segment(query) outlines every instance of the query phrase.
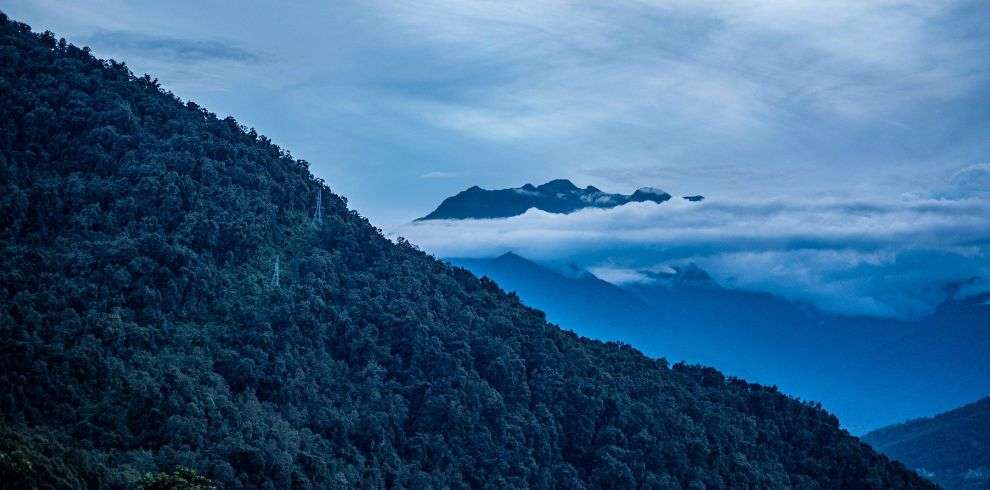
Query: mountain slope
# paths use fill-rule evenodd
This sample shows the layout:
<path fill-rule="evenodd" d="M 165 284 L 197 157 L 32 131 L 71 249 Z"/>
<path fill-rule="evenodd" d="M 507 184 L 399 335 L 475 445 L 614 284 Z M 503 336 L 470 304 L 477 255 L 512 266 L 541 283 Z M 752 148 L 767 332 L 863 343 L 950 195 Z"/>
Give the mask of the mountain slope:
<path fill-rule="evenodd" d="M 856 434 L 901 420 L 951 408 L 990 391 L 990 359 L 984 354 L 990 350 L 990 307 L 982 296 L 947 302 L 932 315 L 914 321 L 869 317 L 850 317 L 830 314 L 767 294 L 721 288 L 702 270 L 688 266 L 670 274 L 650 273 L 656 282 L 627 284 L 619 287 L 590 276 L 568 277 L 518 256 L 506 261 L 505 256 L 493 259 L 452 259 L 453 263 L 490 278 L 509 291 L 517 292 L 525 303 L 547 312 L 549 319 L 580 334 L 599 339 L 628 342 L 648 354 L 720 367 L 728 374 L 779 387 L 802 398 L 820 401 L 839 416 L 844 425 Z"/>
<path fill-rule="evenodd" d="M 648 304 L 624 290 L 587 273 L 574 277 L 568 277 L 534 263 L 513 253 L 508 253 L 493 259 L 452 258 L 447 260 L 454 265 L 466 268 L 477 276 L 488 276 L 504 289 L 527 299 L 526 303 L 544 311 L 550 321 L 578 331 L 583 335 L 602 340 L 620 340 L 638 346 L 637 340 L 645 340 L 651 336 L 667 336 L 661 322 L 643 322 L 654 311 Z M 636 326 L 650 324 L 655 328 L 643 334 L 642 339 L 634 339 L 629 334 Z M 624 336 L 614 336 L 618 332 L 624 332 Z"/>
<path fill-rule="evenodd" d="M 879 450 L 923 472 L 936 482 L 948 489 L 990 488 L 990 397 L 933 417 L 914 420 L 876 430 L 865 435 L 863 439 Z"/>
<path fill-rule="evenodd" d="M 475 186 L 446 199 L 435 210 L 419 220 L 447 219 L 469 219 L 500 218 L 520 215 L 533 208 L 552 213 L 569 213 L 585 208 L 610 208 L 633 202 L 647 202 L 662 203 L 671 199 L 671 195 L 661 190 L 648 187 L 641 188 L 630 195 L 606 193 L 592 186 L 581 189 L 566 179 L 557 179 L 538 186 L 527 184 L 518 188 L 488 190 Z"/>
<path fill-rule="evenodd" d="M 0 300 L 0 480 L 11 487 L 129 487 L 147 473 L 191 467 L 226 488 L 339 488 L 594 487 L 927 488 L 927 482 L 841 431 L 832 415 L 767 388 L 726 378 L 711 368 L 666 365 L 625 346 L 587 340 L 547 324 L 542 316 L 489 282 L 433 259 L 402 240 L 392 243 L 309 173 L 307 166 L 254 132 L 166 93 L 149 77 L 134 78 L 121 63 L 96 61 L 88 52 L 0 17 Z M 323 195 L 323 219 L 313 219 L 316 193 Z"/>

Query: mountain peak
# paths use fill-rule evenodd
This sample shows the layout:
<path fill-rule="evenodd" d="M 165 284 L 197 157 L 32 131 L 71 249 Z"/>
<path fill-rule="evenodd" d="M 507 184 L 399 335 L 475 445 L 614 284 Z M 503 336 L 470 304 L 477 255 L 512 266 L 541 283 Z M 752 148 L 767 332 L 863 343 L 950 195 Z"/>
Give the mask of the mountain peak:
<path fill-rule="evenodd" d="M 657 203 L 662 203 L 670 200 L 672 196 L 668 193 L 660 189 L 653 187 L 641 187 L 632 194 L 629 199 L 630 201 L 641 202 L 651 201 Z"/>
<path fill-rule="evenodd" d="M 524 261 L 529 262 L 525 258 L 512 251 L 508 251 L 497 257 L 496 260 L 505 260 Z"/>
<path fill-rule="evenodd" d="M 433 212 L 418 220 L 451 219 L 482 219 L 518 216 L 533 208 L 551 213 L 564 214 L 587 208 L 612 208 L 632 202 L 651 202 L 659 204 L 671 199 L 671 194 L 654 187 L 641 187 L 630 195 L 606 193 L 591 184 L 582 189 L 567 179 L 555 179 L 538 186 L 527 184 L 520 187 L 491 190 L 485 190 L 478 186 L 473 186 L 467 190 L 444 200 Z"/>
<path fill-rule="evenodd" d="M 537 187 L 537 189 L 546 192 L 568 192 L 581 190 L 568 179 L 555 179 Z"/>
<path fill-rule="evenodd" d="M 670 195 L 663 190 L 653 187 L 642 187 L 637 189 L 634 194 L 642 194 L 663 195 Z"/>

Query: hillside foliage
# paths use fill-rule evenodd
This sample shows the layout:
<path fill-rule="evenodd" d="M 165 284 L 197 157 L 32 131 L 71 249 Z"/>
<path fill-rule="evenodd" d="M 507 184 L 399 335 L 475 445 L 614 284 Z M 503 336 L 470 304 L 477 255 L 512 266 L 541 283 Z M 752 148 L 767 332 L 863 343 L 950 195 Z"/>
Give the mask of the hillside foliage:
<path fill-rule="evenodd" d="M 818 407 L 700 366 L 670 365 L 621 344 L 595 342 L 559 329 L 490 282 L 436 260 L 402 240 L 392 243 L 309 173 L 308 166 L 254 131 L 172 95 L 149 76 L 134 76 L 127 67 L 0 16 L 0 476 L 1 486 L 56 488 L 86 487 L 123 488 L 140 484 L 149 474 L 227 488 L 921 488 L 929 484 L 839 429 L 836 419 Z M 322 192 L 323 220 L 313 220 L 315 196 Z M 277 287 L 272 279 L 275 260 L 281 265 Z"/>
<path fill-rule="evenodd" d="M 866 434 L 863 438 L 880 451 L 909 465 L 947 489 L 990 489 L 990 396 L 959 408 L 932 417 L 913 420 L 883 428 Z"/>

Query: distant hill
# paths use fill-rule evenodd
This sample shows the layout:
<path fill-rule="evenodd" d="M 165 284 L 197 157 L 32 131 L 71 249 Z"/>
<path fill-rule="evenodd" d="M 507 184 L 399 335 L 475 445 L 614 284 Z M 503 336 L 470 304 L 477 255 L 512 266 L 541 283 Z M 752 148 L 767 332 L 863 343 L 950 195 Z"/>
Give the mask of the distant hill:
<path fill-rule="evenodd" d="M 470 188 L 444 200 L 437 209 L 419 220 L 450 219 L 467 219 L 502 218 L 520 215 L 533 208 L 552 213 L 568 213 L 587 208 L 610 208 L 633 202 L 647 202 L 662 203 L 671 199 L 671 195 L 661 190 L 649 187 L 640 188 L 630 195 L 606 193 L 592 186 L 581 189 L 566 179 L 557 179 L 535 187 L 529 184 L 516 188 L 488 190 L 475 186 Z"/>
<path fill-rule="evenodd" d="M 863 436 L 863 440 L 882 452 L 905 463 L 947 489 L 990 489 L 990 398 L 984 398 L 978 401 L 948 412 L 933 417 L 914 420 L 876 430 Z"/>
<path fill-rule="evenodd" d="M 623 332 L 621 340 L 631 343 L 652 338 L 669 336 L 659 315 L 648 303 L 625 290 L 583 271 L 575 271 L 576 275 L 565 275 L 536 264 L 513 253 L 507 253 L 494 259 L 471 259 L 457 258 L 447 259 L 450 263 L 467 269 L 477 275 L 490 277 L 505 290 L 514 292 L 531 304 L 544 311 L 551 321 L 575 330 L 586 336 L 604 340 L 620 340 L 616 333 Z M 640 334 L 638 339 L 631 338 L 634 330 Z M 653 315 L 655 321 L 643 322 Z M 638 332 L 641 325 L 647 330 Z"/>
<path fill-rule="evenodd" d="M 174 97 L 149 76 L 136 77 L 121 63 L 100 60 L 48 33 L 40 35 L 0 14 L 0 349 L 0 488 L 187 488 L 211 480 L 221 488 L 932 488 L 928 482 L 848 435 L 828 412 L 765 387 L 726 377 L 713 368 L 669 364 L 622 344 L 597 342 L 560 329 L 493 283 L 430 257 L 403 240 L 390 241 L 310 173 L 307 166 L 253 130 Z"/>
<path fill-rule="evenodd" d="M 547 312 L 547 318 L 582 335 L 631 343 L 649 354 L 696 363 L 716 365 L 732 375 L 780 386 L 787 392 L 822 402 L 855 434 L 908 418 L 948 409 L 990 392 L 990 307 L 982 296 L 944 303 L 933 315 L 913 321 L 885 318 L 840 316 L 823 312 L 810 305 L 794 303 L 772 295 L 722 288 L 702 270 L 689 265 L 665 273 L 645 272 L 653 281 L 616 286 L 579 271 L 561 273 L 513 254 L 493 259 L 453 259 L 454 263 L 491 278 L 507 290 L 518 292 L 523 301 Z"/>

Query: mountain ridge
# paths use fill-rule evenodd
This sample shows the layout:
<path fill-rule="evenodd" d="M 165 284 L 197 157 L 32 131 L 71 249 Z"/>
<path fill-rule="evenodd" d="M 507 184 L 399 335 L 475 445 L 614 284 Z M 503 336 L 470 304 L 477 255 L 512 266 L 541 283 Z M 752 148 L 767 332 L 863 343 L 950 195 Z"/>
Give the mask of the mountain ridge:
<path fill-rule="evenodd" d="M 446 219 L 475 219 L 504 218 L 520 215 L 533 208 L 551 213 L 564 214 L 587 208 L 610 208 L 634 202 L 652 202 L 660 204 L 673 198 L 670 194 L 654 187 L 642 187 L 628 195 L 606 193 L 591 185 L 581 189 L 566 179 L 556 179 L 538 186 L 528 184 L 515 188 L 489 190 L 474 186 L 443 200 L 435 210 L 415 221 Z"/>
<path fill-rule="evenodd" d="M 934 416 L 915 419 L 875 430 L 863 436 L 863 440 L 884 453 L 903 462 L 948 489 L 981 489 L 990 488 L 990 397 L 986 397 L 972 403 Z"/>

